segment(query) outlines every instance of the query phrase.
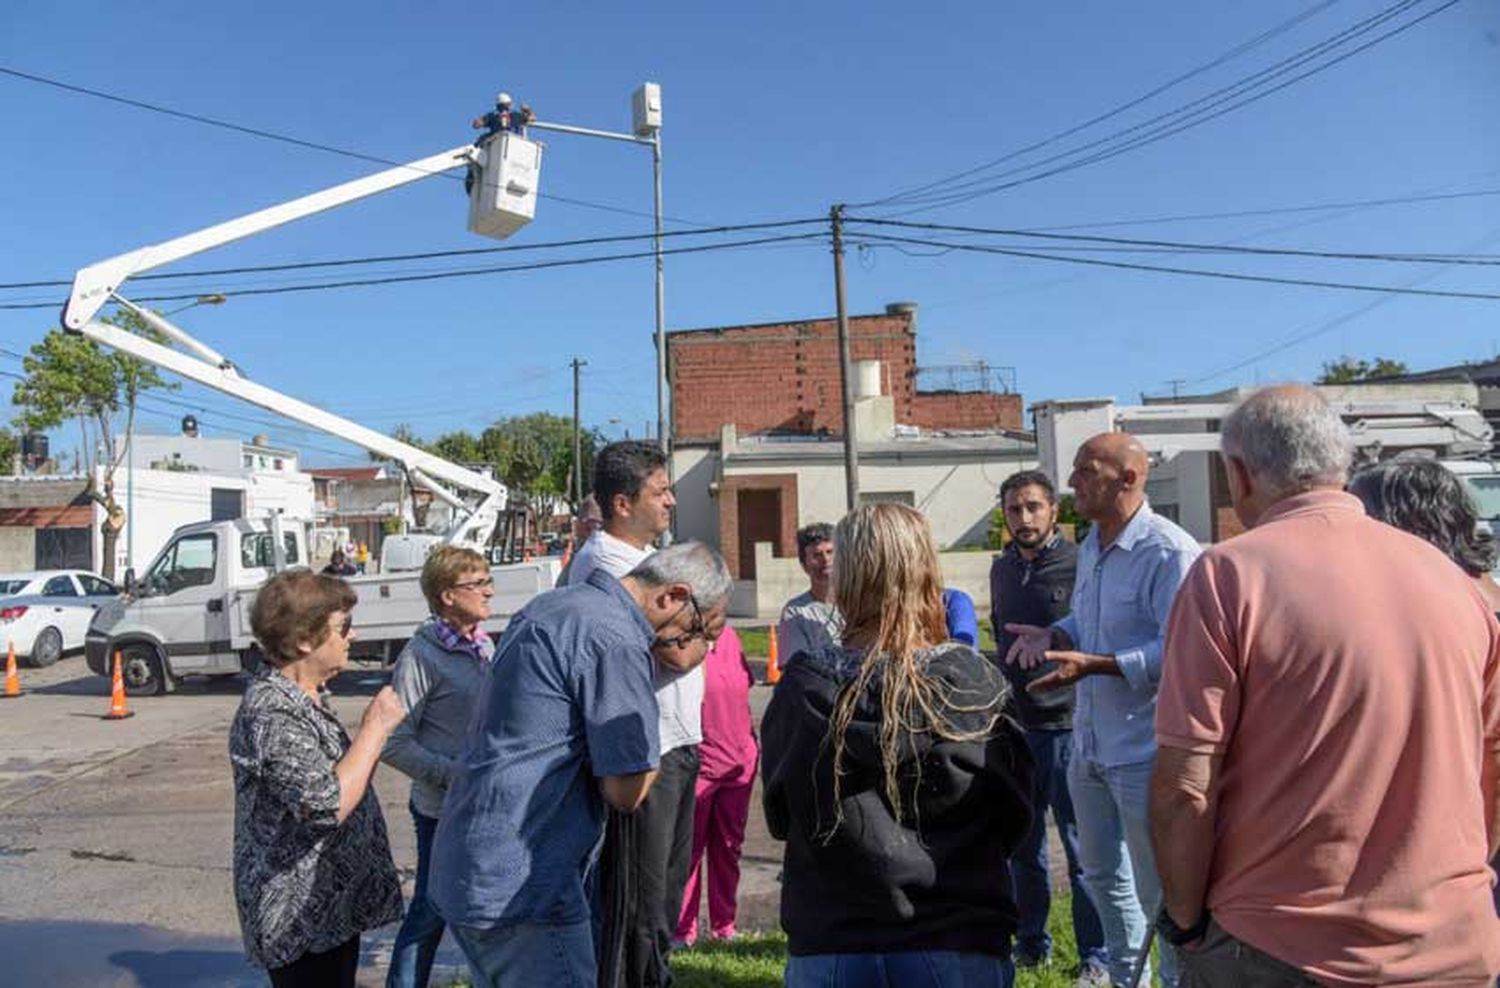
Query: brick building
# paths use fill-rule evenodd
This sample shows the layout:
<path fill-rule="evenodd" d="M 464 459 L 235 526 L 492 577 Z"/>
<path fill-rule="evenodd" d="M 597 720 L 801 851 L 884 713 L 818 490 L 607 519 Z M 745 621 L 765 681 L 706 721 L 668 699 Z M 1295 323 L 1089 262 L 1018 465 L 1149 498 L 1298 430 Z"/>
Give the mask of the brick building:
<path fill-rule="evenodd" d="M 674 443 L 717 441 L 722 426 L 733 425 L 740 435 L 843 435 L 837 320 L 825 319 L 679 331 L 667 335 Z M 883 314 L 855 316 L 849 318 L 851 355 L 853 362 L 880 361 L 880 393 L 892 398 L 896 424 L 931 431 L 989 431 L 1022 429 L 1022 401 L 1018 394 L 987 391 L 922 391 L 917 386 L 917 305 L 894 302 Z"/>
<path fill-rule="evenodd" d="M 673 332 L 667 338 L 673 405 L 673 463 L 677 501 L 677 537 L 699 539 L 719 548 L 740 586 L 735 613 L 756 612 L 757 545 L 765 544 L 773 558 L 795 556 L 795 530 L 813 521 L 836 521 L 845 511 L 842 390 L 836 320 L 814 320 Z M 997 485 L 1011 472 L 1036 466 L 1035 442 L 1022 428 L 1023 403 L 1012 387 L 991 387 L 992 374 L 981 364 L 978 386 L 945 368 L 919 370 L 917 362 L 917 306 L 898 302 L 881 314 L 849 318 L 862 502 L 894 501 L 914 506 L 926 514 L 940 548 L 983 547 L 992 527 Z M 945 388 L 924 388 L 936 370 Z"/>

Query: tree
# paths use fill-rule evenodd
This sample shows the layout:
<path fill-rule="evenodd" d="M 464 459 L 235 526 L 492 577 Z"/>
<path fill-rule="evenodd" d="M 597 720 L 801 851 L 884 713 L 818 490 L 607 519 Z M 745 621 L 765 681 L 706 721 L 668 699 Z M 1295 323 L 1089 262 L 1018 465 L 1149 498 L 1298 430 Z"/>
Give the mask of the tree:
<path fill-rule="evenodd" d="M 1409 372 L 1407 366 L 1404 362 L 1378 356 L 1373 362 L 1362 359 L 1358 359 L 1345 355 L 1335 360 L 1323 362 L 1323 371 L 1317 380 L 1318 384 L 1335 385 L 1348 384 L 1392 378 L 1404 375 Z"/>
<path fill-rule="evenodd" d="M 153 366 L 116 351 L 106 350 L 90 339 L 54 328 L 32 347 L 23 361 L 25 376 L 14 388 L 13 402 L 20 410 L 15 422 L 25 431 L 45 431 L 77 419 L 83 431 L 88 480 L 85 495 L 105 509 L 105 519 L 101 526 L 103 576 L 114 579 L 116 545 L 125 521 L 124 511 L 115 497 L 115 475 L 127 452 L 127 444 L 119 439 L 131 435 L 138 397 L 146 390 L 177 387 L 165 380 Z M 103 321 L 160 342 L 162 337 L 134 313 L 123 311 Z M 88 441 L 91 432 L 97 437 L 97 447 Z M 123 432 L 116 427 L 123 413 Z"/>

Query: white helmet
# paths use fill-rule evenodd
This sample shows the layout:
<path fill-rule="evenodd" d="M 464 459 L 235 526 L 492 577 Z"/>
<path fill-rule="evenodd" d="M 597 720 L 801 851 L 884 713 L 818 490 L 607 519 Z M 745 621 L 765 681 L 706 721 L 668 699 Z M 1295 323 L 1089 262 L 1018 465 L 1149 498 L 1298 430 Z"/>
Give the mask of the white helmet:
<path fill-rule="evenodd" d="M 512 102 L 512 98 L 509 93 L 501 91 L 496 97 L 496 104 L 502 106 L 509 106 Z"/>

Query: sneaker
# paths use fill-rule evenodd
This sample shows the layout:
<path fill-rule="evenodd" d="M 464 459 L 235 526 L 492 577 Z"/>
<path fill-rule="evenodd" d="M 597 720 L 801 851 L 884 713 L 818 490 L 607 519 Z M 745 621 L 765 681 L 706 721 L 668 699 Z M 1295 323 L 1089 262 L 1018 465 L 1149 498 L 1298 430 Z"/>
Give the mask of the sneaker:
<path fill-rule="evenodd" d="M 1108 988 L 1111 984 L 1109 973 L 1104 967 L 1094 964 L 1088 964 L 1081 967 L 1074 983 L 1074 988 Z"/>
<path fill-rule="evenodd" d="M 694 941 L 682 938 L 673 938 L 670 942 L 670 949 L 674 952 L 689 949 L 694 945 Z"/>

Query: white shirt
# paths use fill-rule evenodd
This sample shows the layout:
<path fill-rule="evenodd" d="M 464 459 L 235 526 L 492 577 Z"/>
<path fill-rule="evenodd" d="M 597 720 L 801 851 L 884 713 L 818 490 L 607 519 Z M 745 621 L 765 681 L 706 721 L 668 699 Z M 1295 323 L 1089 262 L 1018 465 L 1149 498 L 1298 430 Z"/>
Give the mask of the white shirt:
<path fill-rule="evenodd" d="M 655 668 L 656 692 L 659 708 L 660 751 L 663 755 L 676 748 L 700 743 L 702 739 L 701 718 L 705 679 L 701 665 L 687 673 L 675 673 L 657 664 Z M 574 556 L 568 574 L 568 585 L 583 583 L 595 569 L 601 569 L 618 579 L 623 577 L 654 552 L 652 547 L 638 548 L 600 529 L 596 531 Z"/>

